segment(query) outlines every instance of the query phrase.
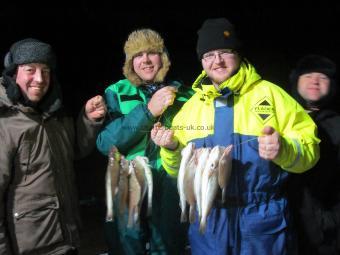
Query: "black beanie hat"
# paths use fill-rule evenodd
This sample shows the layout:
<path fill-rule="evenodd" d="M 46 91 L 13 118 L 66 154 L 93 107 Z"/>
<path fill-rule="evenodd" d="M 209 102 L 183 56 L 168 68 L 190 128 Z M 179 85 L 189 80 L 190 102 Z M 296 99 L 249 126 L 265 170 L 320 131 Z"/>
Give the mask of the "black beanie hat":
<path fill-rule="evenodd" d="M 322 107 L 327 105 L 331 102 L 334 97 L 336 93 L 336 64 L 330 59 L 320 55 L 316 55 L 310 54 L 312 55 L 307 55 L 303 57 L 297 62 L 296 67 L 292 71 L 289 76 L 291 87 L 292 93 L 295 99 L 306 108 L 310 106 L 317 106 Z M 316 72 L 324 74 L 330 79 L 330 89 L 328 94 L 318 102 L 306 102 L 299 94 L 297 90 L 297 83 L 300 76 L 307 73 L 311 73 L 312 72 Z"/>
<path fill-rule="evenodd" d="M 18 65 L 32 63 L 42 63 L 47 65 L 51 68 L 54 69 L 56 65 L 56 58 L 51 46 L 48 44 L 32 38 L 28 38 L 14 43 L 11 47 L 9 52 L 5 55 L 4 64 L 5 68 Z"/>
<path fill-rule="evenodd" d="M 297 78 L 302 75 L 308 73 L 314 72 L 318 72 L 327 75 L 329 79 L 335 78 L 336 72 L 336 67 L 335 63 L 331 60 L 323 56 L 317 55 L 307 55 L 299 60 L 296 65 L 295 69 L 293 70 L 291 75 L 296 77 Z"/>
<path fill-rule="evenodd" d="M 234 27 L 227 19 L 223 18 L 218 18 L 214 19 L 208 19 L 204 22 L 202 26 L 198 32 L 197 50 L 198 58 L 202 59 L 203 54 L 210 51 L 218 49 L 232 49 L 238 51 L 241 47 L 241 42 L 237 36 L 235 32 Z"/>

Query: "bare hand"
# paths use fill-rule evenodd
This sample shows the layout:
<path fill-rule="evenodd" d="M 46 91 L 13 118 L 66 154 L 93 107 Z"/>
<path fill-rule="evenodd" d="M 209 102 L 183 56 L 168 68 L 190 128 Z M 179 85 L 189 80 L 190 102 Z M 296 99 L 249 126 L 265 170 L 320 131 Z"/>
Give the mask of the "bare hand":
<path fill-rule="evenodd" d="M 98 95 L 92 98 L 87 101 L 85 107 L 85 111 L 86 117 L 90 120 L 95 121 L 100 119 L 104 117 L 106 113 L 107 110 L 105 102 L 102 96 Z"/>
<path fill-rule="evenodd" d="M 151 138 L 156 145 L 167 148 L 168 149 L 173 150 L 177 147 L 178 143 L 178 141 L 174 139 L 174 134 L 173 130 L 169 129 L 167 129 L 163 126 L 160 125 L 162 124 L 158 122 L 156 123 L 155 123 L 153 128 L 151 131 Z"/>
<path fill-rule="evenodd" d="M 148 108 L 154 117 L 158 117 L 159 116 L 166 110 L 168 106 L 172 105 L 176 96 L 176 93 L 177 89 L 173 87 L 169 86 L 167 86 L 157 91 L 151 98 L 148 104 Z"/>
<path fill-rule="evenodd" d="M 262 131 L 263 135 L 258 138 L 259 148 L 259 154 L 261 158 L 268 160 L 274 160 L 279 154 L 281 145 L 279 133 L 273 128 L 269 126 L 265 126 L 263 130 Z"/>

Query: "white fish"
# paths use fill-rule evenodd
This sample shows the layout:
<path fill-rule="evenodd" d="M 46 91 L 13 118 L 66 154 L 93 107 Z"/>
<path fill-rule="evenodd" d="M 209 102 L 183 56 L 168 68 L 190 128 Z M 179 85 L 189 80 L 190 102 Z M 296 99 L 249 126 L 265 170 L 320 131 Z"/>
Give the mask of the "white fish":
<path fill-rule="evenodd" d="M 202 177 L 203 171 L 207 162 L 211 149 L 212 148 L 201 148 L 202 152 L 200 154 L 200 158 L 199 156 L 198 161 L 196 171 L 194 178 L 194 189 L 196 201 L 197 208 L 199 219 L 200 220 L 201 219 L 202 211 L 202 206 L 201 208 L 202 200 L 201 190 L 202 182 Z"/>
<path fill-rule="evenodd" d="M 191 142 L 187 144 L 187 146 L 182 149 L 181 154 L 182 157 L 178 174 L 177 181 L 177 186 L 179 194 L 180 201 L 181 215 L 181 222 L 185 222 L 187 221 L 186 212 L 186 201 L 184 189 L 184 178 L 186 169 L 189 162 L 193 154 L 195 148 L 194 143 Z"/>
<path fill-rule="evenodd" d="M 119 166 L 120 154 L 118 150 L 114 145 L 109 152 L 108 158 L 108 162 L 105 180 L 106 186 L 106 207 L 107 205 L 106 221 L 114 221 L 113 202 L 114 198 L 117 193 L 118 189 L 119 174 L 120 168 Z"/>
<path fill-rule="evenodd" d="M 147 198 L 148 202 L 147 207 L 147 216 L 150 216 L 152 211 L 152 202 L 153 186 L 153 182 L 152 171 L 149 164 L 149 159 L 146 157 L 140 156 L 136 156 L 134 160 L 136 164 L 136 166 L 143 168 L 147 185 Z"/>
<path fill-rule="evenodd" d="M 219 162 L 218 175 L 218 181 L 219 185 L 222 190 L 222 202 L 225 202 L 226 190 L 227 187 L 230 179 L 232 168 L 232 151 L 233 145 L 229 145 L 224 150 Z"/>
<path fill-rule="evenodd" d="M 132 161 L 130 161 L 129 168 L 130 175 L 129 180 L 129 209 L 128 222 L 127 227 L 129 228 L 134 226 L 138 222 L 141 205 L 141 187 L 138 181 Z"/>
<path fill-rule="evenodd" d="M 194 189 L 194 182 L 195 174 L 197 166 L 198 159 L 202 150 L 198 149 L 199 150 L 194 150 L 194 152 L 191 158 L 188 163 L 187 167 L 184 174 L 184 192 L 186 200 L 190 206 L 189 211 L 189 223 L 193 223 L 195 219 L 195 211 L 196 201 Z"/>
<path fill-rule="evenodd" d="M 126 160 L 124 156 L 121 156 L 120 167 L 120 174 L 118 188 L 118 192 L 117 196 L 118 202 L 118 206 L 119 214 L 122 215 L 128 207 L 128 190 L 129 162 L 130 161 Z"/>
<path fill-rule="evenodd" d="M 205 232 L 207 218 L 213 205 L 218 189 L 219 185 L 218 184 L 218 168 L 219 160 L 223 152 L 223 147 L 219 146 L 215 146 L 211 151 L 207 162 L 203 172 L 202 179 L 201 193 L 202 195 L 202 212 L 200 224 L 200 232 L 203 233 Z"/>

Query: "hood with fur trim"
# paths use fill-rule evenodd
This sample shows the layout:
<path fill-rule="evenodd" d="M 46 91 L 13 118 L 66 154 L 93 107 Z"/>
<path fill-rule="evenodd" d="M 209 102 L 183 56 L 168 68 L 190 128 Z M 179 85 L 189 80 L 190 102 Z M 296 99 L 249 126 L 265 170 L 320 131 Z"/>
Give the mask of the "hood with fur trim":
<path fill-rule="evenodd" d="M 126 57 L 125 62 L 123 68 L 123 73 L 128 80 L 133 84 L 138 86 L 145 83 L 134 71 L 132 62 L 135 55 L 141 52 L 156 52 L 160 53 L 162 63 L 162 67 L 158 72 L 153 82 L 160 82 L 164 81 L 166 75 L 170 67 L 171 63 L 168 54 L 164 45 L 164 41 L 160 34 L 153 30 L 149 29 L 141 29 L 132 32 L 129 36 L 124 46 L 124 50 Z"/>

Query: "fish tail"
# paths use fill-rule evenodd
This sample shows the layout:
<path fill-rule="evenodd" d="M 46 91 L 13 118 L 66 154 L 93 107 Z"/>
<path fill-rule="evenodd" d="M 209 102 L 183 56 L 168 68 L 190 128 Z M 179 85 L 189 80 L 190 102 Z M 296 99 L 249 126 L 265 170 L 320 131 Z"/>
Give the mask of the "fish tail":
<path fill-rule="evenodd" d="M 226 194 L 226 190 L 224 187 L 222 190 L 222 203 L 225 203 Z"/>
<path fill-rule="evenodd" d="M 200 220 L 199 232 L 202 234 L 204 234 L 206 227 L 206 217 L 202 217 L 201 222 Z"/>
<path fill-rule="evenodd" d="M 181 217 L 180 221 L 183 222 L 187 222 L 187 219 L 186 210 L 183 210 L 181 213 Z"/>
<path fill-rule="evenodd" d="M 195 206 L 193 206 L 191 205 L 189 209 L 189 221 L 190 223 L 194 223 L 195 219 Z"/>

